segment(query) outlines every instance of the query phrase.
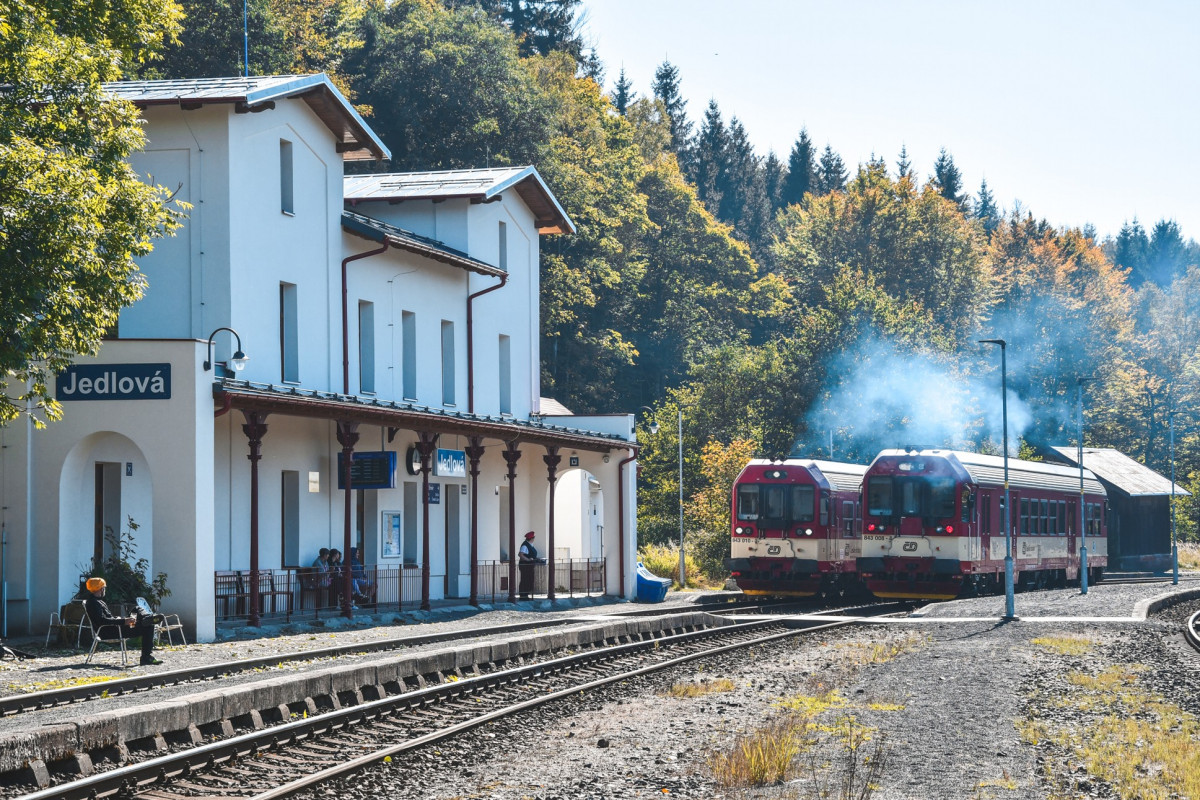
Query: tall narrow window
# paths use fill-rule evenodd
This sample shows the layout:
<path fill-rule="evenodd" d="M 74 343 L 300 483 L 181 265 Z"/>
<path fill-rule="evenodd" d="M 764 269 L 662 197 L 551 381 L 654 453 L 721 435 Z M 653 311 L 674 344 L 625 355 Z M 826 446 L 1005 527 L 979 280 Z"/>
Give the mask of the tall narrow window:
<path fill-rule="evenodd" d="M 293 190 L 293 147 L 292 142 L 280 139 L 280 186 L 281 208 L 283 214 L 294 215 Z"/>
<path fill-rule="evenodd" d="M 441 324 L 442 389 L 442 403 L 447 406 L 455 404 L 455 359 L 454 322 L 443 320 Z"/>
<path fill-rule="evenodd" d="M 498 368 L 499 398 L 499 410 L 501 414 L 511 414 L 511 341 L 509 336 L 500 334 L 499 339 Z"/>
<path fill-rule="evenodd" d="M 508 253 L 507 242 L 507 233 L 506 222 L 500 221 L 498 231 L 498 265 L 501 270 L 507 271 L 507 257 Z"/>
<path fill-rule="evenodd" d="M 371 394 L 375 393 L 375 349 L 374 304 L 367 301 L 359 301 L 359 325 L 358 334 L 359 348 L 360 392 Z"/>
<path fill-rule="evenodd" d="M 297 286 L 289 283 L 280 283 L 280 334 L 281 378 L 283 382 L 299 383 L 298 358 L 298 317 Z"/>
<path fill-rule="evenodd" d="M 402 317 L 402 392 L 404 399 L 409 400 L 417 399 L 416 375 L 417 361 L 416 325 L 414 312 L 404 311 Z"/>
<path fill-rule="evenodd" d="M 300 542 L 300 509 L 299 505 L 300 491 L 300 473 L 296 471 L 283 471 L 281 485 L 281 545 L 283 557 L 283 565 L 289 567 L 301 567 Z"/>

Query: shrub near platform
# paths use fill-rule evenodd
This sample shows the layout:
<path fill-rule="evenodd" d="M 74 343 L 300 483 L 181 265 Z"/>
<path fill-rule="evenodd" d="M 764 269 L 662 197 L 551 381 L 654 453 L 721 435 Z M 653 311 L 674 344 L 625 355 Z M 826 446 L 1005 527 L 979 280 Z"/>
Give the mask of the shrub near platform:
<path fill-rule="evenodd" d="M 659 577 L 670 578 L 674 583 L 673 588 L 679 588 L 679 550 L 677 546 L 668 544 L 664 545 L 649 544 L 639 548 L 638 559 L 651 573 Z M 694 588 L 704 585 L 699 567 L 695 560 L 689 555 L 685 553 L 685 567 L 687 571 L 687 585 Z"/>

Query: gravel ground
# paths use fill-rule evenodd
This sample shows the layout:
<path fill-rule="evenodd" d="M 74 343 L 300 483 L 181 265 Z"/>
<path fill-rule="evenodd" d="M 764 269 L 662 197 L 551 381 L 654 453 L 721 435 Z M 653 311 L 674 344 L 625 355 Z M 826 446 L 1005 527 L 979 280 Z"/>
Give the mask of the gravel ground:
<path fill-rule="evenodd" d="M 1044 742 L 1036 746 L 1023 742 L 1016 724 L 1030 717 L 1061 715 L 1058 700 L 1075 689 L 1065 680 L 1068 671 L 1097 671 L 1110 663 L 1142 663 L 1142 685 L 1200 716 L 1200 686 L 1196 654 L 1181 643 L 1177 624 L 1200 605 L 1192 599 L 1140 623 L 1130 617 L 1138 602 L 1167 593 L 1172 586 L 1144 585 L 1097 585 L 1086 598 L 1071 590 L 1026 593 L 1017 596 L 1018 622 L 976 619 L 1004 613 L 1003 597 L 960 601 L 923 608 L 921 621 L 863 626 L 773 646 L 748 658 L 729 656 L 500 722 L 309 795 L 313 798 L 496 798 L 500 800 L 673 796 L 695 798 L 817 798 L 816 778 L 840 798 L 835 782 L 852 763 L 829 729 L 852 718 L 873 731 L 861 755 L 882 742 L 886 752 L 876 791 L 865 795 L 881 800 L 1020 798 L 1112 798 L 1120 795 L 1082 771 L 1077 758 Z M 823 711 L 814 755 L 801 758 L 798 773 L 778 785 L 748 789 L 726 788 L 714 781 L 711 760 L 781 713 L 786 701 L 820 695 L 835 688 L 846 705 Z M 1084 635 L 1095 645 L 1085 656 L 1061 656 L 1033 644 L 1035 637 Z M 666 694 L 671 685 L 721 679 L 731 680 L 734 689 L 683 700 Z M 894 647 L 899 654 L 877 661 L 871 653 Z M 1077 618 L 1068 622 L 1035 620 L 1047 616 Z"/>
<path fill-rule="evenodd" d="M 1199 660 L 1178 635 L 1179 623 L 1200 606 L 1200 600 L 1187 600 L 1143 622 L 1132 618 L 1138 603 L 1173 591 L 1163 584 L 1095 585 L 1086 598 L 1073 589 L 1019 594 L 1016 599 L 1017 620 L 1003 624 L 1004 598 L 984 598 L 931 605 L 904 622 L 865 625 L 778 644 L 747 656 L 734 654 L 649 677 L 487 726 L 456 740 L 401 758 L 341 785 L 321 789 L 311 798 L 496 798 L 500 800 L 671 796 L 695 798 L 816 798 L 814 778 L 827 784 L 851 765 L 864 769 L 836 742 L 835 727 L 852 718 L 872 736 L 859 755 L 882 743 L 885 757 L 875 800 L 972 798 L 1118 798 L 1112 788 L 1088 775 L 1072 754 L 1044 742 L 1034 746 L 1023 741 L 1016 725 L 1024 719 L 1063 715 L 1059 700 L 1076 689 L 1065 680 L 1068 671 L 1097 671 L 1109 664 L 1140 662 L 1142 686 L 1200 716 Z M 420 628 L 407 627 L 413 616 L 373 620 L 375 627 L 298 629 L 166 650 L 167 664 L 156 669 L 399 636 L 568 615 L 587 616 L 631 608 L 625 605 L 556 609 L 521 604 L 473 614 L 445 611 L 423 616 Z M 813 755 L 801 757 L 798 771 L 778 785 L 748 789 L 726 788 L 713 779 L 712 760 L 771 720 L 835 688 L 843 704 L 816 710 Z M 0 664 L 0 691 L 13 691 L 51 676 L 81 677 L 79 654 Z M 1031 641 L 1046 635 L 1082 635 L 1095 643 L 1085 656 L 1058 655 Z M 708 683 L 728 678 L 732 688 L 685 699 L 666 694 L 671 685 Z M 1178 590 L 1200 587 L 1199 576 L 1187 576 Z M 671 593 L 669 604 L 687 604 L 696 597 Z M 1084 716 L 1069 723 L 1089 724 Z"/>

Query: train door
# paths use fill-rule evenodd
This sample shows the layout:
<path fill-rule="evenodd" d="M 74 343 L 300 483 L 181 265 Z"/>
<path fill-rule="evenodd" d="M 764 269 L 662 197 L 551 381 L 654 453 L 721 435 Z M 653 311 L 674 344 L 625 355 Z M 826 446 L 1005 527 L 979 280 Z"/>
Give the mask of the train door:
<path fill-rule="evenodd" d="M 982 552 L 981 536 L 975 492 L 965 491 L 962 498 L 962 512 L 960 518 L 965 527 L 967 545 L 966 560 L 971 561 L 976 561 L 980 559 Z"/>

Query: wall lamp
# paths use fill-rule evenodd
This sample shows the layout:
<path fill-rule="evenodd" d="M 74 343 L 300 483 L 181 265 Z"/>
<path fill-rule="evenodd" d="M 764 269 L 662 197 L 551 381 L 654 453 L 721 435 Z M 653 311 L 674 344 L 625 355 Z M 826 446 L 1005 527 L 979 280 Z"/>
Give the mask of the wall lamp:
<path fill-rule="evenodd" d="M 659 426 L 656 420 L 652 418 L 648 426 L 649 431 L 651 435 L 657 435 L 659 428 Z M 641 406 L 639 410 L 644 411 L 652 415 L 654 410 L 647 406 Z"/>
<path fill-rule="evenodd" d="M 210 371 L 213 367 L 213 345 L 216 334 L 223 330 L 232 333 L 236 340 L 236 350 L 231 359 L 234 369 L 241 372 L 245 367 L 248 358 L 241 348 L 240 336 L 236 331 L 229 327 L 219 327 L 213 331 L 208 340 L 207 360 L 203 361 L 203 371 Z"/>

